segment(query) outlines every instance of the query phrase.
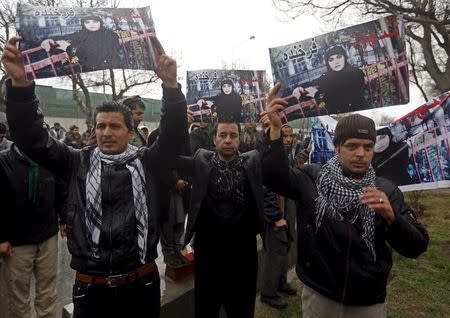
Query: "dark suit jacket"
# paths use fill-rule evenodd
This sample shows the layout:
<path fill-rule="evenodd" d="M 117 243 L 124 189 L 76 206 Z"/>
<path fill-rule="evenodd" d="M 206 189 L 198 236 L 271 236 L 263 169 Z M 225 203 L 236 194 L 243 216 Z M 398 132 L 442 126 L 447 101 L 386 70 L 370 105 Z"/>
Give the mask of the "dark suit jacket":
<path fill-rule="evenodd" d="M 177 167 L 183 170 L 188 174 L 192 176 L 192 181 L 191 198 L 185 240 L 185 246 L 191 240 L 196 229 L 196 224 L 202 203 L 207 193 L 207 189 L 212 168 L 210 161 L 214 152 L 203 149 L 199 149 L 193 157 L 188 157 L 180 156 Z M 255 214 L 259 216 L 258 221 L 258 227 L 259 231 L 263 236 L 264 212 L 262 179 L 259 155 L 258 151 L 252 151 L 242 154 L 244 161 L 244 168 L 246 172 L 257 210 Z"/>

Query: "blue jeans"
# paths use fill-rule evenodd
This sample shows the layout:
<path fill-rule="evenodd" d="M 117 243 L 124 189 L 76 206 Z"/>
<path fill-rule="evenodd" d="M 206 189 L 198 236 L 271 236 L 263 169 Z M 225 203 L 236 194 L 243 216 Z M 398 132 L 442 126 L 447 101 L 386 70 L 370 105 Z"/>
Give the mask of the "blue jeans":
<path fill-rule="evenodd" d="M 110 318 L 115 317 L 138 317 L 158 318 L 160 313 L 160 280 L 158 271 L 154 271 L 130 283 L 116 287 L 111 287 L 104 285 L 96 285 L 75 281 L 73 288 L 74 318 L 106 317 Z"/>

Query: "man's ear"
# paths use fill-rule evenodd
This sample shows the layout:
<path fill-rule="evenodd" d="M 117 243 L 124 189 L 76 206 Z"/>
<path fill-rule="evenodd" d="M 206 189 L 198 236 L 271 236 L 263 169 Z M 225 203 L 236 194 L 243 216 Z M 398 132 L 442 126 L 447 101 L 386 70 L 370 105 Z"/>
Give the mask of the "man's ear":
<path fill-rule="evenodd" d="M 214 136 L 212 136 L 212 140 L 214 145 L 216 146 L 216 137 Z"/>

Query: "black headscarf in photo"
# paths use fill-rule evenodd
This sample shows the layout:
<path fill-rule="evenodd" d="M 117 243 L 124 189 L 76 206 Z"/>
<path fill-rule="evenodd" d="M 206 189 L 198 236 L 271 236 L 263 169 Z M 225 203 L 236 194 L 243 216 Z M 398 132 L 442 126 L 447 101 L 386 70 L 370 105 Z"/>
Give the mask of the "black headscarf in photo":
<path fill-rule="evenodd" d="M 239 94 L 235 92 L 234 88 L 234 84 L 232 80 L 227 78 L 222 81 L 221 86 L 221 93 L 214 98 L 214 109 L 217 114 L 219 122 L 242 122 L 242 100 Z M 224 93 L 223 88 L 222 88 L 224 84 L 228 84 L 232 86 L 232 92 L 228 95 Z"/>

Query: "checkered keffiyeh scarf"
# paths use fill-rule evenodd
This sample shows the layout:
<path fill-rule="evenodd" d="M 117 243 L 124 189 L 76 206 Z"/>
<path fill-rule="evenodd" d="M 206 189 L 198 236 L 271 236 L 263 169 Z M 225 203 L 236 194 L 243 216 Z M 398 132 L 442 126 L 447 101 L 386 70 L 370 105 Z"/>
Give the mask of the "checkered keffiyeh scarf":
<path fill-rule="evenodd" d="M 148 213 L 146 201 L 146 182 L 143 167 L 141 162 L 137 157 L 137 147 L 129 145 L 123 153 L 115 155 L 108 155 L 101 152 L 98 147 L 93 150 L 90 156 L 90 165 L 86 181 L 86 208 L 85 212 L 88 241 L 90 244 L 95 257 L 98 257 L 98 249 L 100 234 L 102 223 L 102 204 L 101 181 L 102 163 L 109 165 L 115 165 L 126 164 L 126 168 L 130 171 L 132 181 L 133 195 L 135 214 L 138 232 L 138 242 L 140 261 L 145 264 L 145 260 L 147 245 L 148 221 Z"/>
<path fill-rule="evenodd" d="M 344 176 L 339 162 L 336 155 L 324 165 L 320 174 L 317 180 L 318 196 L 316 200 L 315 219 L 316 217 L 316 231 L 319 229 L 325 216 L 329 219 L 334 220 L 348 220 L 352 224 L 359 221 L 363 227 L 363 232 L 362 237 L 375 261 L 376 257 L 374 247 L 374 222 L 375 212 L 366 205 L 361 203 L 359 196 L 361 195 L 363 187 L 375 187 L 375 172 L 371 166 L 362 179 L 352 179 Z"/>

